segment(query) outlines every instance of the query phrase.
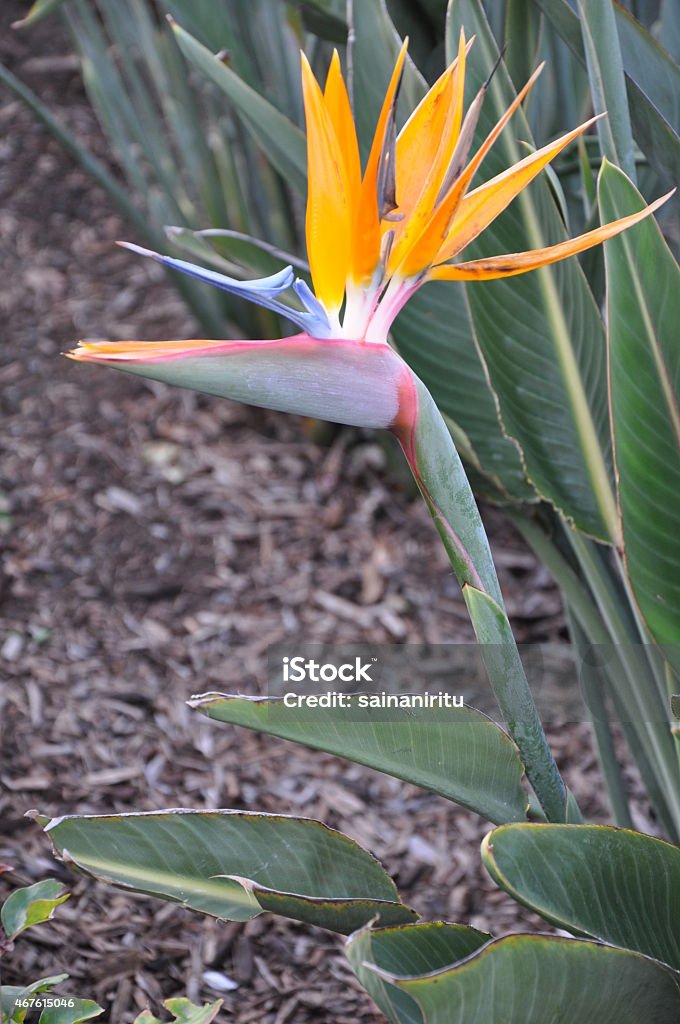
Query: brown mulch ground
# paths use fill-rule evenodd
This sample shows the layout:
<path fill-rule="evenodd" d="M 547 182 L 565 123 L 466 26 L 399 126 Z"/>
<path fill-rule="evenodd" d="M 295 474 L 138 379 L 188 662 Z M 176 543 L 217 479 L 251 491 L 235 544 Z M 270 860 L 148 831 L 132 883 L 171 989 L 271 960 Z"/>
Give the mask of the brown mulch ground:
<path fill-rule="evenodd" d="M 263 682 L 267 647 L 281 640 L 352 642 L 445 642 L 471 639 L 464 606 L 423 504 L 394 479 L 374 438 L 343 431 L 328 448 L 311 443 L 300 422 L 70 364 L 58 354 L 81 334 L 156 338 L 192 336 L 192 323 L 161 274 L 112 246 L 115 237 L 132 237 L 105 199 L 15 101 L 0 93 L 1 406 L 0 541 L 4 550 L 0 583 L 0 861 L 14 868 L 0 879 L 0 899 L 14 886 L 53 875 L 67 882 L 74 895 L 53 921 L 21 939 L 2 965 L 3 983 L 15 984 L 68 969 L 72 989 L 105 1005 L 112 1024 L 129 1023 L 142 1008 L 175 994 L 214 1000 L 221 974 L 238 985 L 224 996 L 223 1020 L 269 1024 L 380 1020 L 378 1013 L 354 982 L 336 937 L 264 916 L 243 927 L 204 919 L 172 905 L 122 894 L 73 875 L 54 859 L 38 827 L 22 815 L 34 806 L 49 814 L 155 809 L 171 806 L 252 808 L 320 817 L 368 846 L 395 876 L 405 898 L 427 917 L 456 919 L 498 932 L 543 926 L 495 890 L 480 866 L 477 844 L 488 827 L 474 815 L 379 774 L 248 732 L 209 724 L 188 711 L 183 701 L 194 691 L 253 689 Z M 496 512 L 486 514 L 510 609 L 520 640 L 561 640 L 565 635 L 558 596 L 547 575 Z M 80 135 L 102 148 L 91 114 L 67 62 L 35 64 L 35 54 L 60 52 L 48 29 L 19 38 L 7 27 L 24 5 L 6 0 L 0 13 L 0 53 Z M 554 743 L 567 778 L 589 815 L 606 813 L 587 727 L 555 730 Z"/>

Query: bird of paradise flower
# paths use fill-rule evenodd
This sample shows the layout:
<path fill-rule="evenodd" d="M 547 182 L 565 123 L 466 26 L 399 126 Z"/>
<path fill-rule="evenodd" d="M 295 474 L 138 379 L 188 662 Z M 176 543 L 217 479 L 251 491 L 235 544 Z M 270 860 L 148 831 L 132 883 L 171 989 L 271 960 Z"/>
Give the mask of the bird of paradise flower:
<path fill-rule="evenodd" d="M 365 167 L 361 166 L 355 123 L 337 52 L 333 56 L 323 91 L 302 56 L 302 85 L 307 128 L 308 192 L 306 215 L 307 250 L 314 292 L 287 267 L 271 277 L 245 282 L 129 244 L 131 250 L 279 313 L 301 328 L 301 333 L 275 340 L 196 340 L 153 342 L 82 342 L 68 355 L 77 361 L 103 363 L 129 372 L 259 406 L 362 427 L 389 429 L 397 436 L 443 540 L 463 590 L 479 641 L 506 645 L 506 657 L 487 670 L 504 718 L 521 752 L 527 774 L 550 821 L 566 820 L 566 792 L 544 735 L 509 626 L 487 540 L 470 487 L 449 432 L 426 387 L 388 343 L 390 327 L 408 299 L 429 282 L 490 280 L 525 273 L 577 254 L 608 239 L 648 216 L 670 197 L 666 195 L 640 211 L 550 247 L 466 261 L 459 256 L 567 145 L 594 124 L 595 117 L 480 185 L 471 187 L 487 154 L 540 75 L 538 68 L 478 148 L 472 150 L 488 81 L 464 110 L 465 68 L 470 44 L 462 32 L 457 55 L 397 134 L 396 104 L 406 56 L 405 41 L 390 79 Z M 288 291 L 297 297 L 299 309 L 282 299 Z"/>
<path fill-rule="evenodd" d="M 476 151 L 471 152 L 487 82 L 464 111 L 466 55 L 472 43 L 461 33 L 457 58 L 446 68 L 397 135 L 396 104 L 408 46 L 404 41 L 389 82 L 365 168 L 361 167 L 356 128 L 337 50 L 333 55 L 323 92 L 303 54 L 302 83 L 307 129 L 308 179 L 306 241 L 314 292 L 288 267 L 264 280 L 240 281 L 180 260 L 128 244 L 133 251 L 277 312 L 299 326 L 303 333 L 272 341 L 81 342 L 69 355 L 74 360 L 96 362 L 254 404 L 360 426 L 402 428 L 414 419 L 412 373 L 388 344 L 389 328 L 404 305 L 425 283 L 442 280 L 483 281 L 525 273 L 577 254 L 616 235 L 656 210 L 669 196 L 662 197 L 643 210 L 547 248 L 460 262 L 459 255 L 565 147 L 594 123 L 594 117 L 479 186 L 470 187 L 490 149 L 543 70 L 538 68 Z M 303 309 L 288 305 L 281 296 L 294 293 Z"/>

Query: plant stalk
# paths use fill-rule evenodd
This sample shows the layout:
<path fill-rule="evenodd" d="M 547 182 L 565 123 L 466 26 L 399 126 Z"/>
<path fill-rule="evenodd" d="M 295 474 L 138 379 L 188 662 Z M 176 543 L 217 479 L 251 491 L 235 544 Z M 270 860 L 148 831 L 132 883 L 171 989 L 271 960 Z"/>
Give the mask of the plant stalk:
<path fill-rule="evenodd" d="M 546 738 L 505 610 L 489 544 L 472 491 L 459 456 L 444 420 L 426 387 L 414 376 L 417 411 L 414 428 L 395 429 L 415 479 L 431 514 L 463 591 L 491 684 L 502 715 L 523 759 L 528 778 L 549 821 L 562 822 L 566 820 L 567 792 Z"/>

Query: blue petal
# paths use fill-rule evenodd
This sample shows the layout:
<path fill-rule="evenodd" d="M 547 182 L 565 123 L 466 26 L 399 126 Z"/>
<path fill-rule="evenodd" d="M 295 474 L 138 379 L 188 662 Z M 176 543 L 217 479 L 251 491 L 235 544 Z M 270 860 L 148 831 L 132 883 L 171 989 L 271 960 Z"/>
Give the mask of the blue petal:
<path fill-rule="evenodd" d="M 293 290 L 302 303 L 305 308 L 312 316 L 317 317 L 328 325 L 327 315 L 324 307 L 303 279 L 297 278 L 293 285 Z"/>
<path fill-rule="evenodd" d="M 296 281 L 292 267 L 288 267 L 269 277 L 247 281 L 241 281 L 182 260 L 163 255 L 131 243 L 122 242 L 122 246 L 143 256 L 148 257 L 166 266 L 233 294 L 240 296 L 280 314 L 295 323 L 312 336 L 321 338 L 330 336 L 331 330 L 325 310 L 304 282 Z M 299 311 L 280 301 L 278 297 L 292 286 L 306 308 L 306 312 Z M 304 285 L 306 292 L 299 293 L 297 285 Z"/>

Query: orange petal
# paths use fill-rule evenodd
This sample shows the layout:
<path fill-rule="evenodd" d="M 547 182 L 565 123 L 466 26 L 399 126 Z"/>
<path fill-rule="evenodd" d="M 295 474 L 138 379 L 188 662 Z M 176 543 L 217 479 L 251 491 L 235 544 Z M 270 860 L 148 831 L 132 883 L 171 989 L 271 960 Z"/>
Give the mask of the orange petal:
<path fill-rule="evenodd" d="M 452 104 L 452 79 L 459 66 L 461 54 L 459 47 L 459 55 L 443 73 L 413 112 L 399 134 L 396 147 L 397 169 L 397 193 L 400 211 L 408 216 L 420 194 L 434 163 L 443 161 L 440 154 L 443 128 L 454 104 L 456 118 L 451 126 L 452 142 L 449 149 L 452 153 L 459 132 L 462 115 L 463 92 L 465 68 L 463 62 L 462 73 L 457 75 L 455 100 Z M 461 32 L 462 54 L 463 61 L 472 40 L 467 45 Z"/>
<path fill-rule="evenodd" d="M 454 172 L 445 195 L 437 207 L 430 221 L 400 269 L 405 277 L 415 276 L 437 259 L 450 258 L 441 256 L 440 249 L 445 246 L 453 219 L 467 189 L 484 158 L 541 73 L 544 65 L 541 64 L 514 99 L 465 168 L 458 175 Z M 463 125 L 460 141 L 462 145 L 464 136 L 474 133 L 482 104 L 488 87 L 488 82 L 480 90 L 470 106 Z M 455 162 L 466 159 L 466 152 L 452 155 Z M 463 149 L 470 145 L 469 137 Z"/>
<path fill-rule="evenodd" d="M 357 200 L 361 181 L 361 164 L 356 130 L 348 94 L 342 74 L 340 59 L 337 50 L 334 50 L 325 86 L 324 95 L 325 104 L 343 156 L 347 179 L 350 203 Z"/>
<path fill-rule="evenodd" d="M 429 280 L 456 280 L 461 281 L 490 280 L 518 275 L 550 264 L 574 255 L 601 243 L 627 229 L 654 212 L 674 194 L 674 190 L 655 201 L 643 210 L 609 223 L 591 231 L 552 246 L 526 252 L 503 255 L 456 264 L 443 264 L 433 268 L 428 275 Z"/>
<path fill-rule="evenodd" d="M 398 210 L 404 219 L 396 224 L 395 238 L 389 262 L 390 273 L 397 268 L 430 219 L 440 194 L 443 180 L 446 175 L 458 141 L 462 119 L 464 98 L 466 45 L 464 33 L 461 33 L 457 58 L 431 89 L 400 134 L 396 149 Z"/>
<path fill-rule="evenodd" d="M 352 274 L 355 280 L 360 283 L 371 279 L 380 258 L 381 242 L 380 219 L 378 205 L 378 180 L 381 154 L 390 119 L 394 116 L 398 89 L 403 71 L 408 39 L 405 39 L 397 59 L 387 90 L 377 125 L 360 192 L 355 224 L 352 251 Z"/>
<path fill-rule="evenodd" d="M 307 130 L 308 190 L 306 221 L 307 250 L 316 295 L 331 314 L 337 314 L 342 304 L 350 258 L 351 222 L 351 208 L 344 156 L 322 94 L 306 57 L 302 53 L 302 81 Z"/>
<path fill-rule="evenodd" d="M 446 239 L 437 256 L 437 262 L 450 258 L 466 246 L 483 231 L 538 174 L 546 166 L 575 138 L 589 128 L 599 117 L 595 117 L 548 145 L 530 155 L 467 195 L 462 199 L 448 230 Z"/>
<path fill-rule="evenodd" d="M 130 361 L 141 360 L 154 361 L 170 359 L 191 352 L 203 352 L 220 351 L 241 345 L 257 343 L 190 339 L 192 340 L 154 341 L 122 341 L 118 342 L 102 341 L 80 341 L 77 347 L 63 354 L 76 361 L 88 362 L 107 361 Z"/>
<path fill-rule="evenodd" d="M 535 83 L 545 66 L 544 61 L 530 77 L 486 138 L 465 169 L 456 185 L 458 190 L 467 188 L 491 148 L 497 140 L 506 125 Z"/>

